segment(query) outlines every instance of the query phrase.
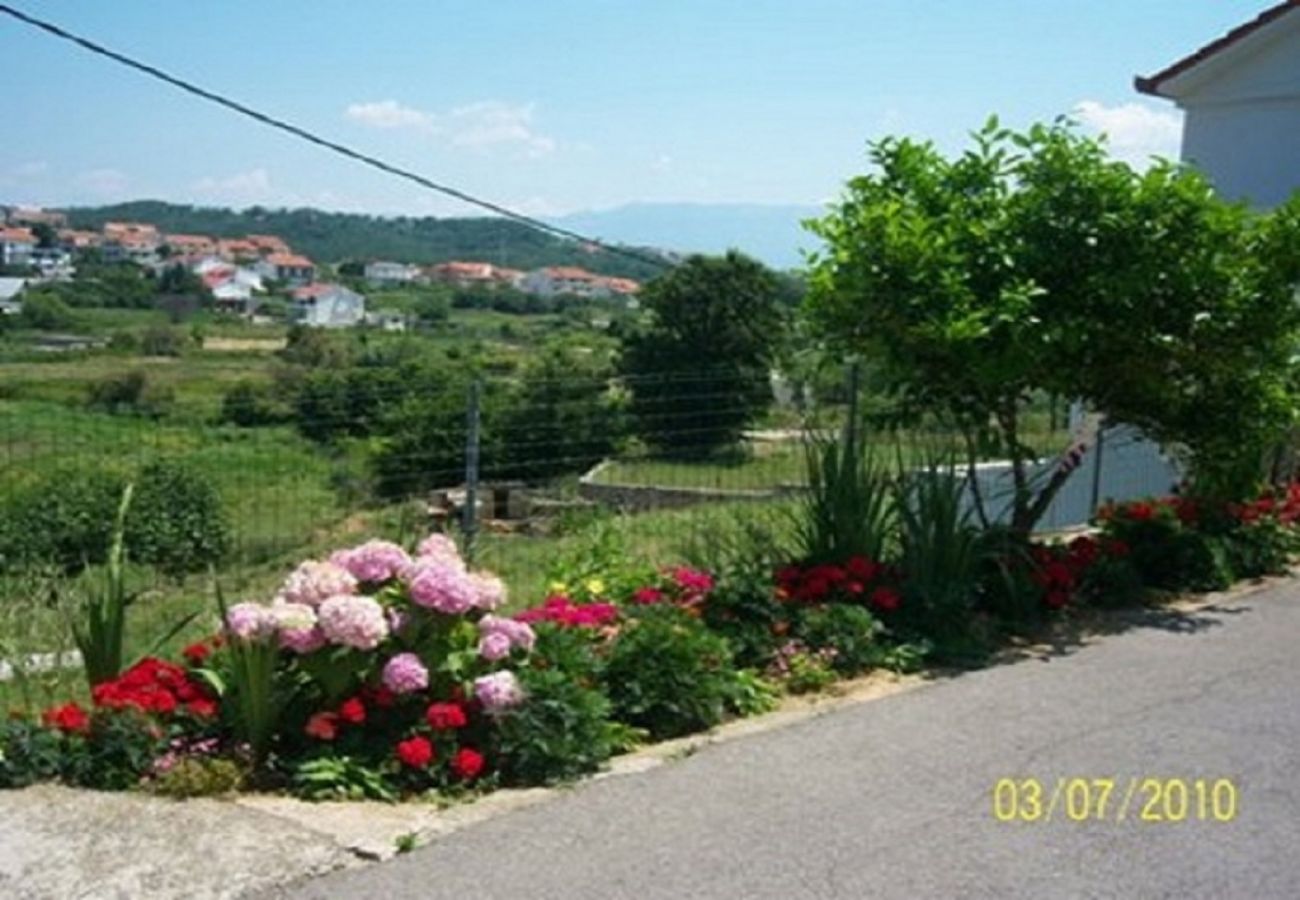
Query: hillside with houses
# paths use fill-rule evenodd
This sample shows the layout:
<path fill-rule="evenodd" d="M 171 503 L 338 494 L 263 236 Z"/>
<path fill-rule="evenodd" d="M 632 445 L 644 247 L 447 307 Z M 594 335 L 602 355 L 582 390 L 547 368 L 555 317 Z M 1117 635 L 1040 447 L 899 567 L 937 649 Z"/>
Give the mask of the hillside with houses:
<path fill-rule="evenodd" d="M 430 263 L 392 259 L 317 261 L 294 247 L 283 237 L 265 232 L 230 235 L 172 232 L 154 222 L 109 220 L 95 227 L 69 227 L 74 217 L 59 211 L 30 208 L 0 208 L 0 265 L 4 276 L 0 284 L 0 313 L 20 314 L 23 290 L 44 284 L 76 285 L 79 267 L 131 266 L 162 284 L 164 280 L 187 284 L 200 303 L 216 312 L 257 322 L 282 319 L 292 324 L 331 328 L 368 324 L 401 331 L 407 323 L 401 314 L 367 307 L 367 292 L 435 286 L 482 293 L 508 293 L 561 305 L 566 299 L 632 302 L 641 285 L 636 279 L 591 271 L 576 265 L 554 265 L 523 269 L 475 259 L 453 259 Z"/>

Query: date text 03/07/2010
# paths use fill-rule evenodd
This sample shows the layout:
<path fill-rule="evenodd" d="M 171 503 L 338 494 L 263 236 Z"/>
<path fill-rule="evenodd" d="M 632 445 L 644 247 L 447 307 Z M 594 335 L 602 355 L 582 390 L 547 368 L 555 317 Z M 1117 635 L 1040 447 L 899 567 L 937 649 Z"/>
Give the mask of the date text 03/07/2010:
<path fill-rule="evenodd" d="M 1052 821 L 1083 822 L 1127 822 L 1176 824 L 1196 822 L 1227 823 L 1235 820 L 1239 811 L 1239 789 L 1229 778 L 1133 777 L 1126 779 L 1110 777 L 1063 777 L 1047 781 L 1034 778 L 1007 778 L 997 780 L 992 789 L 992 815 L 999 822 L 1047 823 Z"/>

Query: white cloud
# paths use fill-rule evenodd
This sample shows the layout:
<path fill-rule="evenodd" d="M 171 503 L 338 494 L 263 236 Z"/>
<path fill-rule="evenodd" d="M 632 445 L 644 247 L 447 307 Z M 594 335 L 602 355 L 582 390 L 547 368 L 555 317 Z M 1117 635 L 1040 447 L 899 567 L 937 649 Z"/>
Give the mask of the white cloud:
<path fill-rule="evenodd" d="M 1090 129 L 1108 137 L 1108 145 L 1113 156 L 1139 168 L 1150 166 L 1152 156 L 1178 158 L 1182 126 L 1181 114 L 1151 107 L 1141 103 L 1131 102 L 1109 107 L 1095 100 L 1083 100 L 1073 110 L 1073 116 Z"/>
<path fill-rule="evenodd" d="M 129 178 L 119 170 L 111 168 L 101 168 L 81 173 L 75 180 L 78 186 L 102 198 L 111 198 L 118 197 L 126 193 L 129 185 Z"/>
<path fill-rule="evenodd" d="M 674 160 L 672 156 L 667 154 L 659 154 L 656 158 L 650 165 L 651 171 L 658 173 L 666 173 L 672 168 Z"/>
<path fill-rule="evenodd" d="M 534 104 L 513 105 L 496 101 L 482 101 L 453 109 L 447 119 L 447 128 L 454 146 L 480 147 L 502 144 L 521 146 L 529 156 L 543 156 L 554 151 L 556 144 L 553 139 L 535 131 L 533 126 Z"/>
<path fill-rule="evenodd" d="M 207 195 L 213 195 L 231 200 L 264 197 L 271 191 L 271 182 L 268 172 L 261 167 L 245 172 L 236 173 L 225 177 L 206 176 L 197 180 L 192 186 L 195 191 Z"/>
<path fill-rule="evenodd" d="M 392 99 L 388 100 L 352 104 L 347 107 L 346 116 L 353 120 L 372 127 L 388 129 L 401 128 L 419 128 L 426 129 L 432 126 L 434 117 L 430 114 L 401 104 Z"/>
<path fill-rule="evenodd" d="M 429 133 L 455 147 L 478 148 L 501 146 L 518 148 L 528 157 L 536 158 L 552 153 L 558 145 L 554 139 L 537 131 L 534 125 L 534 104 L 511 104 L 499 101 L 481 101 L 453 108 L 449 112 L 437 113 L 406 106 L 393 99 L 351 104 L 345 110 L 346 117 L 367 126 L 385 129 L 411 129 Z"/>

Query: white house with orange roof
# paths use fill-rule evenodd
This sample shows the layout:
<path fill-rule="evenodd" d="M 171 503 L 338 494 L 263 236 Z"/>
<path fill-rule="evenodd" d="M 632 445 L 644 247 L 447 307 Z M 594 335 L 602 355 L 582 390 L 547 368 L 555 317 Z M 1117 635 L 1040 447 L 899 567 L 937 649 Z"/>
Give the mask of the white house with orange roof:
<path fill-rule="evenodd" d="M 176 254 L 188 256 L 193 255 L 206 255 L 214 253 L 217 247 L 217 243 L 213 238 L 202 235 L 180 234 L 165 234 L 161 241 Z"/>
<path fill-rule="evenodd" d="M 289 253 L 271 253 L 254 266 L 254 270 L 267 279 L 283 282 L 293 285 L 301 285 L 310 283 L 315 279 L 316 269 L 312 261 L 300 255 Z"/>
<path fill-rule="evenodd" d="M 355 327 L 365 320 L 365 297 L 341 285 L 329 283 L 314 283 L 297 287 L 291 293 L 292 303 L 290 318 L 292 322 L 313 327 L 330 328 Z"/>
<path fill-rule="evenodd" d="M 520 289 L 528 293 L 544 297 L 565 295 L 586 298 L 607 298 L 613 296 L 631 296 L 640 290 L 640 284 L 631 279 L 602 276 L 578 267 L 562 266 L 537 269 L 525 275 L 520 284 Z"/>
<path fill-rule="evenodd" d="M 31 229 L 24 227 L 0 227 L 0 264 L 8 266 L 24 266 L 30 264 L 31 256 L 36 247 L 37 240 Z"/>
<path fill-rule="evenodd" d="M 1205 172 L 1223 196 L 1246 200 L 1256 207 L 1269 207 L 1283 202 L 1300 187 L 1300 0 L 1286 0 L 1152 76 L 1136 78 L 1135 85 L 1140 92 L 1174 101 L 1184 112 L 1181 158 Z"/>
<path fill-rule="evenodd" d="M 259 251 L 262 255 L 273 254 L 288 254 L 292 252 L 288 244 L 278 236 L 257 234 L 251 234 L 246 236 L 245 240 Z"/>
<path fill-rule="evenodd" d="M 495 268 L 489 263 L 473 261 L 451 261 L 430 266 L 426 271 L 432 280 L 464 288 L 493 286 L 498 282 L 494 276 Z"/>

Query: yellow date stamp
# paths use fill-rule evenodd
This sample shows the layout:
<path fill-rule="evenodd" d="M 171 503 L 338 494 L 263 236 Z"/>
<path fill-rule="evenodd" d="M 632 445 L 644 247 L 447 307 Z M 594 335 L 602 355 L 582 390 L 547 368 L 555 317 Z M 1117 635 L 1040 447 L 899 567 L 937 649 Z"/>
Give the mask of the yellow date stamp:
<path fill-rule="evenodd" d="M 993 785 L 991 801 L 993 817 L 999 822 L 1048 823 L 1053 821 L 1122 823 L 1126 822 L 1174 824 L 1199 822 L 1227 823 L 1237 819 L 1240 791 L 1230 778 L 1132 777 L 1126 779 L 1110 777 L 1062 777 L 1046 781 L 1036 778 L 1001 778 Z"/>

